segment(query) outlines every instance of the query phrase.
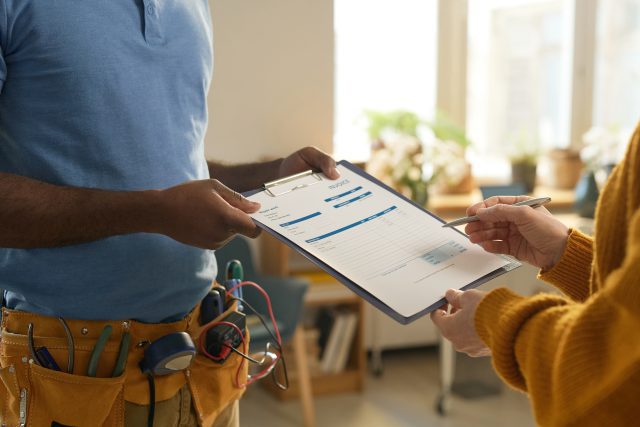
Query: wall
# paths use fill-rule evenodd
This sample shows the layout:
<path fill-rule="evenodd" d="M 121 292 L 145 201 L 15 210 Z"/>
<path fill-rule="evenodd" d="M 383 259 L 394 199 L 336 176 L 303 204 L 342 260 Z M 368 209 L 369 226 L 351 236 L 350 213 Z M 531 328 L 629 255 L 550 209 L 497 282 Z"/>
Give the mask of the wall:
<path fill-rule="evenodd" d="M 215 64 L 213 84 L 209 96 L 209 124 L 206 140 L 206 154 L 208 158 L 232 163 L 253 161 L 268 157 L 284 156 L 306 145 L 314 145 L 331 152 L 333 128 L 333 1 L 320 0 L 213 0 L 211 4 L 214 27 Z"/>

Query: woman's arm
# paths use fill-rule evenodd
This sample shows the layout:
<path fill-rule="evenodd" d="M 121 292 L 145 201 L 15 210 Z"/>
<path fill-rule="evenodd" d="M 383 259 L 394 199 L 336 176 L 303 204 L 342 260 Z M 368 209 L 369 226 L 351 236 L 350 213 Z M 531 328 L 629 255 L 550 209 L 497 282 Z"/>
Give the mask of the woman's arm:
<path fill-rule="evenodd" d="M 480 303 L 475 314 L 476 331 L 491 350 L 496 368 L 504 380 L 513 386 L 529 393 L 538 422 L 543 425 L 628 425 L 637 415 L 637 398 L 640 394 L 640 301 L 640 211 L 631 223 L 625 258 L 621 266 L 606 279 L 602 290 L 583 303 L 572 302 L 559 296 L 540 295 L 529 298 L 520 297 L 505 289 L 492 290 Z"/>

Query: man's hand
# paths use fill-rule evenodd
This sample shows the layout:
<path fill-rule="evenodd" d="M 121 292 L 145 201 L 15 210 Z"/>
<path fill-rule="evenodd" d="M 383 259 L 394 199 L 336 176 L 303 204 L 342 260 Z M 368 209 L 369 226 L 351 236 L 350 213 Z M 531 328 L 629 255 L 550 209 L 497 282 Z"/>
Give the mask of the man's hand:
<path fill-rule="evenodd" d="M 215 249 L 223 246 L 237 233 L 253 238 L 259 234 L 259 229 L 248 214 L 257 211 L 261 205 L 245 198 L 240 194 L 230 189 L 217 180 L 201 180 L 188 182 L 159 192 L 160 202 L 159 223 L 156 232 L 166 235 L 182 243 L 207 249 Z"/>
<path fill-rule="evenodd" d="M 284 177 L 309 170 L 321 171 L 331 179 L 337 179 L 340 175 L 336 168 L 336 162 L 327 154 L 313 147 L 307 147 L 297 151 L 290 156 L 266 162 L 238 165 L 226 165 L 214 162 L 208 162 L 211 177 L 216 178 L 235 190 L 241 192 L 252 190 L 259 188 L 265 183 Z"/>
<path fill-rule="evenodd" d="M 444 296 L 452 307 L 450 315 L 448 314 L 444 307 L 433 311 L 430 316 L 433 322 L 439 329 L 443 336 L 447 339 L 451 341 L 455 350 L 465 353 L 472 357 L 490 356 L 491 351 L 476 333 L 474 321 L 476 310 L 479 303 L 486 293 L 478 290 L 458 291 L 460 290 L 449 289 Z"/>
<path fill-rule="evenodd" d="M 479 244 L 488 252 L 512 255 L 518 259 L 538 267 L 544 270 L 548 270 L 558 262 L 566 246 L 568 235 L 568 228 L 550 214 L 548 210 L 543 207 L 533 208 L 526 206 L 512 206 L 513 203 L 519 202 L 531 198 L 526 196 L 496 196 L 474 205 L 467 209 L 467 215 L 478 215 L 479 221 L 468 224 L 465 229 L 471 242 Z"/>
<path fill-rule="evenodd" d="M 329 179 L 338 179 L 340 175 L 337 169 L 335 160 L 327 154 L 314 147 L 306 147 L 283 159 L 279 169 L 279 176 L 283 177 L 302 172 L 310 169 L 323 172 Z"/>

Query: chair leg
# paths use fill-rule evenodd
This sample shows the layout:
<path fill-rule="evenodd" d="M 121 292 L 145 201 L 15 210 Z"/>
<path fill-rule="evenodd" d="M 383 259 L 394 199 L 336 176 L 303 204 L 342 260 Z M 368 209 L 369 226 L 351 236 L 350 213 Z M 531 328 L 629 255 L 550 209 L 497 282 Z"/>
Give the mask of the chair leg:
<path fill-rule="evenodd" d="M 297 327 L 292 338 L 292 344 L 294 352 L 295 362 L 298 372 L 298 383 L 303 411 L 304 427 L 315 427 L 315 413 L 313 397 L 311 386 L 311 381 L 304 336 L 302 327 Z"/>

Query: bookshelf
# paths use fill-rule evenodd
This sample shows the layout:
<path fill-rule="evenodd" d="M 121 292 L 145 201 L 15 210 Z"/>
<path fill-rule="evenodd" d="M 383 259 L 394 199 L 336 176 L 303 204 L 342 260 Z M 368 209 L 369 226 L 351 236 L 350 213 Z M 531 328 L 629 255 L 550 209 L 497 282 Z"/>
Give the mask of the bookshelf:
<path fill-rule="evenodd" d="M 310 284 L 305 300 L 305 312 L 308 318 L 314 318 L 313 314 L 323 309 L 331 309 L 343 313 L 354 313 L 356 317 L 355 330 L 350 340 L 350 348 L 347 353 L 345 368 L 335 373 L 322 372 L 313 360 L 314 354 L 312 341 L 317 338 L 317 334 L 306 330 L 307 334 L 305 341 L 310 362 L 311 380 L 313 396 L 349 392 L 359 392 L 363 389 L 366 370 L 366 356 L 364 348 L 364 302 L 353 293 L 329 275 L 320 270 L 308 261 L 271 236 L 263 233 L 260 238 L 262 272 L 276 276 L 297 276 L 305 278 Z M 268 381 L 261 382 L 278 398 L 284 400 L 299 398 L 300 394 L 296 380 L 297 372 L 296 366 L 291 366 L 289 370 L 290 388 L 284 392 Z M 294 360 L 292 348 L 287 346 L 284 351 L 288 361 Z"/>

